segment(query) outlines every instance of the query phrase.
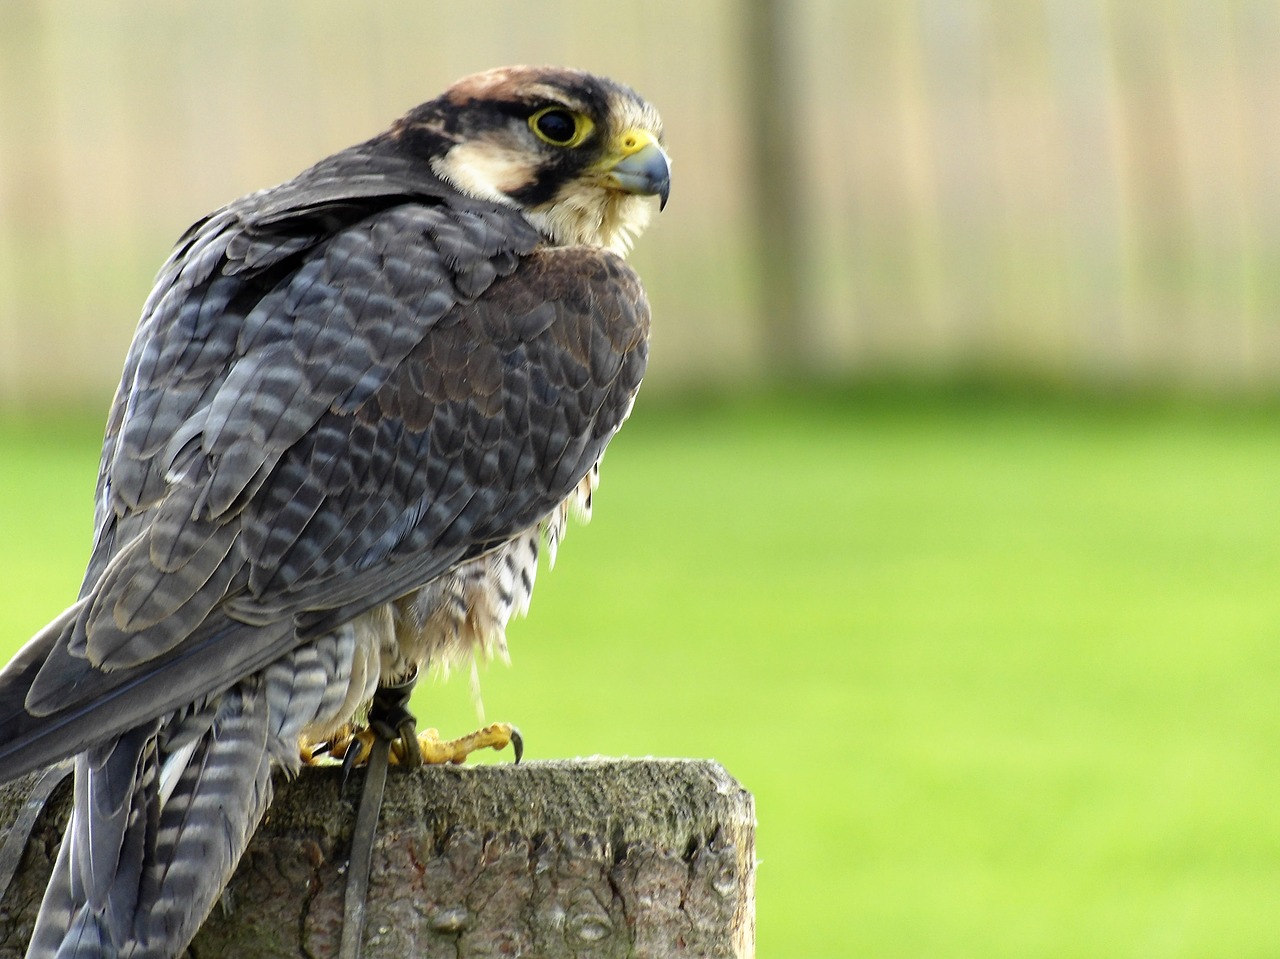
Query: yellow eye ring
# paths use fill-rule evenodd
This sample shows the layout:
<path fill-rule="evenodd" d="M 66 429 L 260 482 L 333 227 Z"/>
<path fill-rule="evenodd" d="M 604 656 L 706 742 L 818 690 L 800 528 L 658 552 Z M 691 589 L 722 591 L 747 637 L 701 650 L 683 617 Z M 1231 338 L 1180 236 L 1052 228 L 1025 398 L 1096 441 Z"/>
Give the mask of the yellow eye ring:
<path fill-rule="evenodd" d="M 531 129 L 540 140 L 553 146 L 571 148 L 579 146 L 593 131 L 594 125 L 589 118 L 581 114 L 572 112 L 562 107 L 554 106 L 544 108 L 534 113 L 528 120 Z"/>

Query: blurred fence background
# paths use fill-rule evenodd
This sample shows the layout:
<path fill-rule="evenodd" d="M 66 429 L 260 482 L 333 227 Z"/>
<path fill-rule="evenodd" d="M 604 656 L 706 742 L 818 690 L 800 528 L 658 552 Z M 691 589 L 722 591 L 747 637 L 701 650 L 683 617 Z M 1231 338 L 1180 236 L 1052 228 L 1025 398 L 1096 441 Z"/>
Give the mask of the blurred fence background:
<path fill-rule="evenodd" d="M 791 376 L 1011 375 L 1068 384 L 1153 383 L 1224 392 L 1271 390 L 1280 382 L 1280 8 L 1273 0 L 792 0 L 785 3 L 667 0 L 628 4 L 507 0 L 473 3 L 224 0 L 214 5 L 154 0 L 7 0 L 0 42 L 0 407 L 100 402 L 112 388 L 148 284 L 171 244 L 192 219 L 236 196 L 286 178 L 322 156 L 364 138 L 460 75 L 504 62 L 563 62 L 610 74 L 633 85 L 662 109 L 675 166 L 672 202 L 634 254 L 656 306 L 654 386 L 751 381 L 784 366 Z"/>

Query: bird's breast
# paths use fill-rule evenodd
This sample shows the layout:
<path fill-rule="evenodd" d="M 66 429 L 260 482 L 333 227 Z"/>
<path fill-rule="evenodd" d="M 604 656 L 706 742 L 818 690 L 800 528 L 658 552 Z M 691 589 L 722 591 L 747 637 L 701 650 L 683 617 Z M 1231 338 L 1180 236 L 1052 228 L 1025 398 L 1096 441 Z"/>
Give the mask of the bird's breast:
<path fill-rule="evenodd" d="M 382 668 L 385 682 L 431 667 L 447 670 L 473 662 L 509 658 L 505 629 L 513 616 L 527 614 L 536 578 L 540 551 L 545 541 L 550 566 L 554 561 L 570 515 L 589 521 L 593 494 L 599 482 L 599 466 L 597 462 L 565 500 L 538 522 L 485 554 L 465 562 L 391 604 L 394 631 L 383 651 Z"/>

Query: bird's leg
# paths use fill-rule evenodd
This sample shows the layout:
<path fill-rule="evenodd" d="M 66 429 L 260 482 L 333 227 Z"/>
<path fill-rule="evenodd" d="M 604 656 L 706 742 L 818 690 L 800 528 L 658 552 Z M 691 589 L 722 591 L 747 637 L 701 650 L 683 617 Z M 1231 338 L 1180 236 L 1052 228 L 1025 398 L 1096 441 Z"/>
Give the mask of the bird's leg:
<path fill-rule="evenodd" d="M 381 738 L 390 742 L 390 761 L 394 764 L 409 766 L 428 764 L 463 763 L 471 753 L 484 748 L 502 749 L 511 743 L 517 764 L 523 756 L 523 740 L 518 730 L 509 723 L 495 723 L 453 740 L 442 740 L 434 727 L 417 734 L 415 717 L 408 711 L 408 701 L 417 678 L 415 674 L 399 684 L 378 687 L 371 704 L 367 726 L 362 728 L 350 723 L 326 744 L 310 745 L 303 743 L 303 759 L 313 763 L 318 752 L 326 752 L 349 769 L 367 762 L 375 740 Z"/>
<path fill-rule="evenodd" d="M 416 735 L 416 719 L 406 708 L 415 677 L 400 686 L 379 688 L 370 711 L 369 727 L 383 737 L 394 730 L 391 740 L 391 763 L 414 767 L 425 764 L 464 763 L 469 754 L 483 748 L 503 749 L 511 743 L 517 764 L 523 756 L 523 740 L 518 730 L 509 723 L 495 723 L 453 740 L 441 740 L 437 729 L 430 728 Z"/>
<path fill-rule="evenodd" d="M 523 742 L 519 731 L 509 723 L 494 723 L 456 739 L 445 741 L 440 740 L 438 731 L 434 728 L 428 729 L 416 737 L 415 744 L 422 763 L 435 764 L 453 763 L 462 764 L 469 754 L 483 748 L 504 749 L 509 743 L 513 747 L 515 762 L 519 763 L 523 754 Z M 407 764 L 406 760 L 398 758 L 393 746 L 393 761 Z"/>
<path fill-rule="evenodd" d="M 417 678 L 415 671 L 400 683 L 378 686 L 371 701 L 366 728 L 359 729 L 352 725 L 347 726 L 330 745 L 330 754 L 342 760 L 343 767 L 347 771 L 368 761 L 375 741 L 382 740 L 390 744 L 393 756 L 398 746 L 403 752 L 406 740 L 416 746 L 416 720 L 408 710 L 408 702 Z"/>

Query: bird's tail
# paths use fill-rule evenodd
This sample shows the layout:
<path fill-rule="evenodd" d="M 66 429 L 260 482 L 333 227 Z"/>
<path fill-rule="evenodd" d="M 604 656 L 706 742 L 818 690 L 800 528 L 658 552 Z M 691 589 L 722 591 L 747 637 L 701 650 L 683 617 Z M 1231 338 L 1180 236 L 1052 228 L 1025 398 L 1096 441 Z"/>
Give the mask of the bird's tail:
<path fill-rule="evenodd" d="M 216 902 L 267 807 L 271 793 L 270 716 L 259 683 L 248 682 L 229 690 L 208 715 L 186 717 L 185 728 L 165 729 L 166 739 L 175 734 L 186 742 L 166 756 L 160 754 L 156 735 L 159 723 L 140 728 L 77 757 L 74 813 L 66 832 L 27 953 L 27 959 L 172 959 L 184 950 Z M 206 728 L 192 739 L 191 720 Z"/>
<path fill-rule="evenodd" d="M 358 639 L 349 625 L 301 647 L 210 699 L 134 728 L 77 756 L 74 808 L 27 954 L 28 959 L 170 959 L 185 949 L 220 896 L 270 802 L 272 767 L 297 770 L 299 736 L 309 724 L 340 714 L 352 675 Z"/>

